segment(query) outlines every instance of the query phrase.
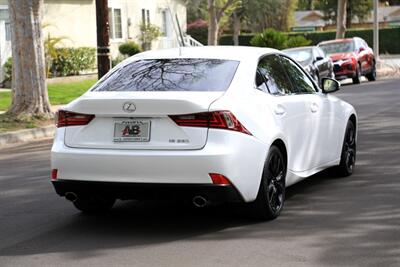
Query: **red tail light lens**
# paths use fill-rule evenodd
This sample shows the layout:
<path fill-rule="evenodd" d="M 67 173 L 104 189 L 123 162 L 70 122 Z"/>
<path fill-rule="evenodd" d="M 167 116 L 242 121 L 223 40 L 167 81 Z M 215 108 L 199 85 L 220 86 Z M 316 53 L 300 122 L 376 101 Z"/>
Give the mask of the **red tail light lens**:
<path fill-rule="evenodd" d="M 51 172 L 51 178 L 52 180 L 56 180 L 58 175 L 58 169 L 52 169 Z"/>
<path fill-rule="evenodd" d="M 226 185 L 230 185 L 231 183 L 228 178 L 227 179 L 224 175 L 215 173 L 211 173 L 209 174 L 213 182 L 213 184 Z"/>
<path fill-rule="evenodd" d="M 56 124 L 57 128 L 71 126 L 87 125 L 95 116 L 95 115 L 76 113 L 72 112 L 63 110 L 59 110 L 57 114 Z"/>
<path fill-rule="evenodd" d="M 173 115 L 169 116 L 176 124 L 180 126 L 193 127 L 204 127 L 222 129 L 236 131 L 250 135 L 251 134 L 240 122 L 230 111 L 216 111 L 210 112 L 199 113 L 180 115 Z"/>

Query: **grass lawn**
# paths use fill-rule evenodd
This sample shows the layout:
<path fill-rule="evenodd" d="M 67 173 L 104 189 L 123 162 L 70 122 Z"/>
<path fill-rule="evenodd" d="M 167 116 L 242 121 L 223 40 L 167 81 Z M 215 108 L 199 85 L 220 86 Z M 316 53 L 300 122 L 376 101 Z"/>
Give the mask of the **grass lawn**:
<path fill-rule="evenodd" d="M 6 110 L 11 104 L 11 92 L 0 92 L 0 111 Z"/>
<path fill-rule="evenodd" d="M 39 127 L 54 124 L 54 120 L 45 120 L 36 118 L 32 118 L 24 120 L 16 121 L 12 119 L 6 114 L 0 114 L 0 133 L 1 133 L 23 129 L 27 129 Z"/>
<path fill-rule="evenodd" d="M 52 105 L 57 105 L 66 104 L 70 102 L 84 93 L 97 81 L 95 80 L 86 80 L 82 81 L 68 83 L 52 84 L 48 84 L 48 90 L 50 101 Z M 0 111 L 5 111 L 10 106 L 11 102 L 11 92 L 0 92 Z"/>

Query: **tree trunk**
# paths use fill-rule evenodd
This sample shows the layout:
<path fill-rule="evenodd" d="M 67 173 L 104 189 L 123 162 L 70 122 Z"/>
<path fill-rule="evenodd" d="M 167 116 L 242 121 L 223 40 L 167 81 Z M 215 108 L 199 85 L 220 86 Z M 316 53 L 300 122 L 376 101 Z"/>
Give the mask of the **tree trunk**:
<path fill-rule="evenodd" d="M 240 18 L 235 11 L 232 15 L 233 17 L 233 42 L 235 46 L 238 46 L 239 44 L 239 38 L 241 27 L 241 23 Z"/>
<path fill-rule="evenodd" d="M 209 16 L 208 35 L 208 45 L 217 45 L 218 40 L 218 36 L 219 28 L 217 15 L 215 3 L 215 0 L 208 0 L 208 12 Z"/>
<path fill-rule="evenodd" d="M 12 87 L 13 91 L 12 104 L 8 112 L 11 115 L 17 117 L 25 116 L 30 117 L 34 115 L 48 117 L 52 115 L 47 91 L 45 76 L 45 68 L 44 47 L 42 35 L 41 21 L 42 17 L 43 0 L 9 0 L 8 3 L 10 15 L 12 50 L 13 65 L 12 78 Z"/>
<path fill-rule="evenodd" d="M 347 0 L 346 15 L 346 29 L 350 29 L 351 27 L 352 13 L 351 4 L 351 0 Z"/>
<path fill-rule="evenodd" d="M 336 39 L 341 39 L 345 37 L 346 25 L 346 12 L 347 0 L 338 0 L 337 17 L 337 26 Z"/>

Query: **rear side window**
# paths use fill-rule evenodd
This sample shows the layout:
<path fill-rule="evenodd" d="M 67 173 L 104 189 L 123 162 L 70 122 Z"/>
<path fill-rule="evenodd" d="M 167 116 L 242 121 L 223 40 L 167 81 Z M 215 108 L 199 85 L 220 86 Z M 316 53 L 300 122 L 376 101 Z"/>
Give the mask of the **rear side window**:
<path fill-rule="evenodd" d="M 265 84 L 270 94 L 288 94 L 293 93 L 291 85 L 280 62 L 279 57 L 275 55 L 269 55 L 260 60 L 258 67 L 258 71 L 263 77 L 265 81 Z M 259 87 L 261 86 L 256 82 Z"/>
<path fill-rule="evenodd" d="M 151 59 L 134 61 L 115 70 L 97 84 L 91 91 L 223 91 L 227 90 L 234 76 L 239 64 L 238 61 L 214 59 L 201 59 L 190 58 L 186 59 Z"/>

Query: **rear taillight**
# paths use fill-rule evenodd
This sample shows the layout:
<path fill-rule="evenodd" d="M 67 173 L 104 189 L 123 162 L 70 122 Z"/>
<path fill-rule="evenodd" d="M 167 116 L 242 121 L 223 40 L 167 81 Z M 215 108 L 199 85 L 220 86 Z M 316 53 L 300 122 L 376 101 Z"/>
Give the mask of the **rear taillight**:
<path fill-rule="evenodd" d="M 211 177 L 213 184 L 224 185 L 230 185 L 231 183 L 228 178 L 221 174 L 215 173 L 210 173 L 209 176 Z"/>
<path fill-rule="evenodd" d="M 250 135 L 251 134 L 239 121 L 230 111 L 216 111 L 212 112 L 207 112 L 190 114 L 180 115 L 172 115 L 168 116 L 179 126 L 194 127 L 204 127 L 229 130 L 236 131 Z"/>
<path fill-rule="evenodd" d="M 57 114 L 56 123 L 57 128 L 71 126 L 87 125 L 95 116 L 96 115 L 86 114 L 76 113 L 68 111 L 63 110 L 59 110 Z"/>
<path fill-rule="evenodd" d="M 53 180 L 57 180 L 58 174 L 58 169 L 52 169 L 51 172 L 51 179 Z"/>

